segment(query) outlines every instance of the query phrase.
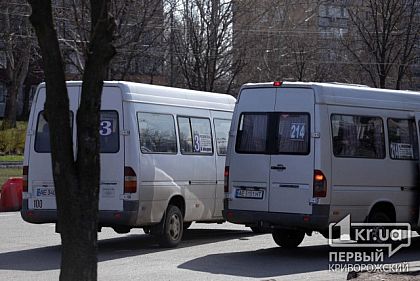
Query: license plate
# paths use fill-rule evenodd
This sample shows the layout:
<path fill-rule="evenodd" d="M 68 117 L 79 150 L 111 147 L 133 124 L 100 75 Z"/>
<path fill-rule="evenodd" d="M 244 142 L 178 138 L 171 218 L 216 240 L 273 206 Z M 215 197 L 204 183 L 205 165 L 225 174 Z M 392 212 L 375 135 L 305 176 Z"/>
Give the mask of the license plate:
<path fill-rule="evenodd" d="M 264 192 L 263 190 L 247 189 L 236 189 L 236 198 L 240 198 L 257 199 L 262 199 L 263 197 Z"/>
<path fill-rule="evenodd" d="M 54 197 L 55 195 L 55 189 L 52 187 L 37 187 L 36 190 L 36 197 Z"/>

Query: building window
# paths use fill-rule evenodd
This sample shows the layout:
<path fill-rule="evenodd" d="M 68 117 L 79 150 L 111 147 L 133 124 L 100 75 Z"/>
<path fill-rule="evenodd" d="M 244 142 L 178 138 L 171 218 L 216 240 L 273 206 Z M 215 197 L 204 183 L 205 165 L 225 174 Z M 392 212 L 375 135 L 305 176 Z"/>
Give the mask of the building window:
<path fill-rule="evenodd" d="M 6 87 L 2 84 L 0 84 L 0 103 L 5 103 L 6 97 Z"/>

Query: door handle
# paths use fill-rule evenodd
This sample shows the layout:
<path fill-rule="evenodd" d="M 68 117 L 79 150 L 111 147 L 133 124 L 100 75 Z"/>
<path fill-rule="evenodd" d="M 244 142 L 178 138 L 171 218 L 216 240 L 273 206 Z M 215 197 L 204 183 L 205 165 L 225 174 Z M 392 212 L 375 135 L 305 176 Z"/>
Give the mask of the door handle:
<path fill-rule="evenodd" d="M 275 166 L 271 166 L 271 169 L 276 170 L 285 170 L 286 168 L 284 165 L 280 164 L 279 164 Z"/>

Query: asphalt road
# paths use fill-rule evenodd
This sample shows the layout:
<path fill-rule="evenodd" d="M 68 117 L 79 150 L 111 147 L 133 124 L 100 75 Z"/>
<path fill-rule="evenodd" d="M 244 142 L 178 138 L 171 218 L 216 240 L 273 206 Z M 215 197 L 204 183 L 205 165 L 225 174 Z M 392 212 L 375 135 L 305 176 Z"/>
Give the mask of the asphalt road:
<path fill-rule="evenodd" d="M 144 234 L 142 230 L 135 230 L 125 235 L 116 234 L 110 229 L 104 229 L 99 235 L 98 280 L 184 280 L 262 280 L 266 281 L 283 280 L 346 280 L 347 273 L 328 272 L 328 258 L 330 249 L 326 239 L 318 234 L 306 238 L 299 248 L 292 250 L 285 250 L 275 244 L 270 234 L 255 235 L 247 228 L 227 223 L 219 225 L 215 224 L 195 224 L 186 232 L 183 241 L 177 249 L 160 249 L 151 236 Z M 54 224 L 38 225 L 28 224 L 22 220 L 19 213 L 0 213 L 0 280 L 58 280 L 60 263 L 60 236 L 54 232 Z M 420 268 L 420 236 L 413 239 L 411 247 L 403 249 L 395 255 L 393 262 L 409 262 L 411 271 Z"/>

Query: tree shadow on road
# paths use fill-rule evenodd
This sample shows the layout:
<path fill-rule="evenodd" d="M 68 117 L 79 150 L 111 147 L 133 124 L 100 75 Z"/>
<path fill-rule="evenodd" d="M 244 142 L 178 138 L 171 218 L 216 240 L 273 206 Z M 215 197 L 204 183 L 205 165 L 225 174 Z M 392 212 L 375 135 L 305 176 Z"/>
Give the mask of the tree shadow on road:
<path fill-rule="evenodd" d="M 0 253 L 0 270 L 44 271 L 60 269 L 61 251 L 61 245 L 52 246 L 2 253 Z M 127 234 L 127 235 L 115 238 L 98 240 L 98 262 L 113 260 L 134 256 L 138 256 L 175 249 L 160 248 L 157 241 L 153 236 L 144 234 Z M 256 235 L 251 232 L 246 230 L 203 229 L 190 229 L 184 232 L 183 240 L 177 248 L 184 248 L 222 241 L 237 239 Z"/>
<path fill-rule="evenodd" d="M 366 251 L 366 248 L 332 248 L 328 245 L 317 245 L 315 246 L 302 246 L 292 250 L 289 250 L 279 247 L 263 249 L 252 251 L 215 254 L 202 257 L 189 261 L 179 266 L 179 268 L 216 274 L 236 276 L 252 278 L 265 278 L 295 274 L 329 270 L 329 253 L 332 251 Z M 384 263 L 398 263 L 416 261 L 420 261 L 420 236 L 412 239 L 411 247 L 407 248 L 403 248 L 389 259 L 387 257 L 387 250 L 383 248 L 384 256 Z"/>

